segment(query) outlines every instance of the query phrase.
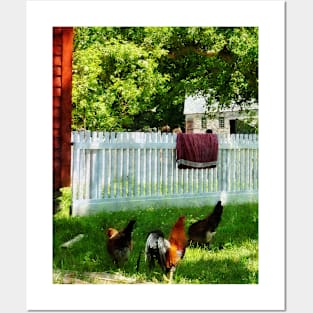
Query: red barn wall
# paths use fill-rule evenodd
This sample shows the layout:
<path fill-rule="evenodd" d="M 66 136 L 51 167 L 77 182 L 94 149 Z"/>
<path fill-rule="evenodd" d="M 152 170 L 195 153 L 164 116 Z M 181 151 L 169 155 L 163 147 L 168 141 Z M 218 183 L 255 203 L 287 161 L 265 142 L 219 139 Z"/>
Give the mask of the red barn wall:
<path fill-rule="evenodd" d="M 73 41 L 73 27 L 54 27 L 53 30 L 53 185 L 54 191 L 58 191 L 62 187 L 70 186 L 71 182 L 71 123 L 72 101 L 72 63 Z"/>

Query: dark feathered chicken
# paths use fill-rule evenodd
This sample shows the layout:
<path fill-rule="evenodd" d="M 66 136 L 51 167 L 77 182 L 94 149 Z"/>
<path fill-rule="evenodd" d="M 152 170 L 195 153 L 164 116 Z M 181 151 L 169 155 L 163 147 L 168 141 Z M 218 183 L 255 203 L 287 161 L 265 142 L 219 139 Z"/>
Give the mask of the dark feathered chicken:
<path fill-rule="evenodd" d="M 131 220 L 128 224 L 123 230 L 119 231 L 113 228 L 109 228 L 107 231 L 108 240 L 107 241 L 107 250 L 111 257 L 114 263 L 118 266 L 123 265 L 128 259 L 131 251 L 133 247 L 132 237 L 132 233 L 135 222 L 135 220 Z"/>
<path fill-rule="evenodd" d="M 164 238 L 164 233 L 160 230 L 157 230 L 150 232 L 148 236 L 146 241 L 145 252 L 146 262 L 148 262 L 149 268 L 151 271 L 154 267 L 156 262 L 159 264 L 162 269 L 162 270 L 166 271 L 166 253 L 170 246 L 170 244 L 168 240 Z"/>
<path fill-rule="evenodd" d="M 208 215 L 205 219 L 200 220 L 191 225 L 188 230 L 189 240 L 191 243 L 207 244 L 209 245 L 213 238 L 216 232 L 216 230 L 221 220 L 221 218 L 223 211 L 223 207 L 221 203 L 221 201 L 218 201 L 212 213 Z"/>

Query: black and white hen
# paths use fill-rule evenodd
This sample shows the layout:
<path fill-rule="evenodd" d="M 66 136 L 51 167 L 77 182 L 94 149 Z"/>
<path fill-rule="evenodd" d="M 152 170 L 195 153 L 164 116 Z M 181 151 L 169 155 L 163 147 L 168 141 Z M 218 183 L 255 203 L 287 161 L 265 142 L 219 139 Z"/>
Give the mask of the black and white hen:
<path fill-rule="evenodd" d="M 167 252 L 170 247 L 170 242 L 166 239 L 165 238 L 163 232 L 160 230 L 154 230 L 149 233 L 147 237 L 145 248 L 145 258 L 147 263 L 148 261 L 149 269 L 152 270 L 155 266 L 155 262 L 157 262 L 162 269 L 162 270 L 166 271 L 166 256 Z"/>

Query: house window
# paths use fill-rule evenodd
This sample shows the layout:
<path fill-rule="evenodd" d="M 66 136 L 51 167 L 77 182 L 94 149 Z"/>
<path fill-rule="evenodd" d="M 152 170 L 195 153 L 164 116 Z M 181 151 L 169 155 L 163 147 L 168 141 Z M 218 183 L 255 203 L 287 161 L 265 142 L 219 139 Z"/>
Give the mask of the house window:
<path fill-rule="evenodd" d="M 219 128 L 224 128 L 225 127 L 224 122 L 224 117 L 219 117 Z"/>
<path fill-rule="evenodd" d="M 201 128 L 203 129 L 207 127 L 207 120 L 205 116 L 203 116 L 201 120 Z"/>

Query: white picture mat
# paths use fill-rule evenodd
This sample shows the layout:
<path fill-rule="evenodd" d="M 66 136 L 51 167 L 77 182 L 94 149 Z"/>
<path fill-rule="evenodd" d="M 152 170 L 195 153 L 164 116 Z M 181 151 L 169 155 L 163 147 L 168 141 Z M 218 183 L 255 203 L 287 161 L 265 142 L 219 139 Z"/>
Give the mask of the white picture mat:
<path fill-rule="evenodd" d="M 284 310 L 285 304 L 285 162 L 284 156 L 285 140 L 285 1 L 115 1 L 77 1 L 39 2 L 28 1 L 27 6 L 27 128 L 27 289 L 27 310 Z M 81 285 L 61 285 L 52 283 L 52 26 L 259 26 L 259 32 L 259 216 L 259 285 Z M 160 301 L 146 302 L 151 297 Z M 171 299 L 183 299 L 178 302 Z"/>

